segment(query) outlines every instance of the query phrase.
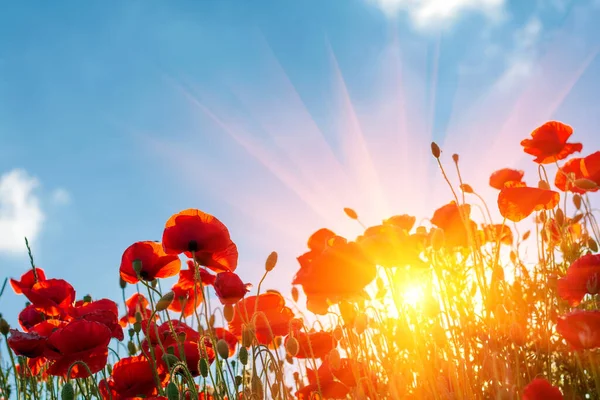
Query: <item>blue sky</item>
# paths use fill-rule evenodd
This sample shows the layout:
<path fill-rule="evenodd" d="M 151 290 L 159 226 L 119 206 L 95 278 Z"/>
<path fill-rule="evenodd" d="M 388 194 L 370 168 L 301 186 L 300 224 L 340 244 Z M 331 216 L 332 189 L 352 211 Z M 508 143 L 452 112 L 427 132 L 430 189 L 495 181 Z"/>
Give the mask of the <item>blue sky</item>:
<path fill-rule="evenodd" d="M 280 253 L 279 264 L 265 285 L 287 291 L 308 235 L 324 225 L 353 238 L 361 229 L 343 215 L 342 207 L 353 207 L 369 225 L 397 213 L 412 213 L 423 219 L 451 199 L 429 153 L 429 141 L 436 140 L 443 146 L 446 162 L 455 151 L 461 154 L 465 178 L 493 203 L 495 194 L 484 183 L 494 169 L 511 166 L 526 169 L 530 184 L 536 184 L 535 168 L 518 143 L 547 119 L 559 119 L 576 127 L 573 139 L 584 143 L 584 155 L 600 149 L 600 113 L 596 112 L 600 90 L 599 29 L 600 3 L 592 0 L 467 0 L 195 1 L 163 2 L 142 0 L 123 2 L 5 2 L 0 23 L 0 276 L 18 276 L 28 268 L 22 236 L 30 237 L 37 263 L 50 276 L 70 280 L 80 296 L 119 298 L 118 268 L 123 250 L 137 240 L 160 240 L 166 219 L 183 208 L 200 208 L 227 223 L 240 251 L 239 273 L 245 281 L 257 283 L 267 255 L 274 250 Z M 0 301 L 0 311 L 13 322 L 25 299 L 8 292 Z"/>

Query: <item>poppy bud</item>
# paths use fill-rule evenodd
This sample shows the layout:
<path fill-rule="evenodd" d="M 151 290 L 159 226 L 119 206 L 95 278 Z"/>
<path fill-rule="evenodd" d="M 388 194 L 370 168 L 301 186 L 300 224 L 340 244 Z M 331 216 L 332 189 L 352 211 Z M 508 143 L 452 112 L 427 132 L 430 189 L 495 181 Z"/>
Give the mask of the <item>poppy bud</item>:
<path fill-rule="evenodd" d="M 179 390 L 177 386 L 174 382 L 171 381 L 167 386 L 166 390 L 167 398 L 169 400 L 179 400 L 180 396 L 179 395 Z"/>
<path fill-rule="evenodd" d="M 120 277 L 119 280 L 119 286 L 121 289 L 125 289 L 127 285 L 127 282 Z"/>
<path fill-rule="evenodd" d="M 565 216 L 563 210 L 560 208 L 556 209 L 555 220 L 559 227 L 560 227 L 564 226 L 565 218 Z"/>
<path fill-rule="evenodd" d="M 538 188 L 548 190 L 550 190 L 550 186 L 547 181 L 541 180 L 538 183 Z"/>
<path fill-rule="evenodd" d="M 333 331 L 333 336 L 336 341 L 340 341 L 343 337 L 343 332 L 342 328 L 338 325 Z"/>
<path fill-rule="evenodd" d="M 209 372 L 209 366 L 207 361 L 206 358 L 201 358 L 198 364 L 198 368 L 202 377 L 206 378 L 208 376 Z"/>
<path fill-rule="evenodd" d="M 297 287 L 293 286 L 291 290 L 292 300 L 295 302 L 297 302 L 299 297 L 299 293 Z"/>
<path fill-rule="evenodd" d="M 241 384 L 242 386 L 243 380 L 242 376 L 236 375 L 234 379 L 236 387 L 239 387 Z"/>
<path fill-rule="evenodd" d="M 359 218 L 358 217 L 357 212 L 350 208 L 344 208 L 344 211 L 346 215 L 350 218 L 355 220 Z"/>
<path fill-rule="evenodd" d="M 432 142 L 431 145 L 431 151 L 433 156 L 438 160 L 441 154 L 441 151 L 438 145 L 434 142 Z"/>
<path fill-rule="evenodd" d="M 233 320 L 235 313 L 235 311 L 233 305 L 229 304 L 227 304 L 223 307 L 223 311 L 224 317 L 227 322 L 231 322 Z"/>
<path fill-rule="evenodd" d="M 10 326 L 8 323 L 4 318 L 0 318 L 0 334 L 4 335 L 5 337 L 10 331 Z"/>
<path fill-rule="evenodd" d="M 574 186 L 580 189 L 585 190 L 590 190 L 597 189 L 598 185 L 593 181 L 589 179 L 583 178 L 579 178 L 581 179 L 576 179 L 574 182 Z"/>
<path fill-rule="evenodd" d="M 579 194 L 575 194 L 572 199 L 573 203 L 577 210 L 578 210 L 581 208 L 581 204 L 582 200 L 580 195 Z"/>
<path fill-rule="evenodd" d="M 241 347 L 239 350 L 238 354 L 238 358 L 241 364 L 243 365 L 247 365 L 248 361 L 248 351 L 246 347 Z"/>
<path fill-rule="evenodd" d="M 287 341 L 286 342 L 285 346 L 287 353 L 293 357 L 297 355 L 299 350 L 299 347 L 298 342 L 293 336 L 289 336 Z"/>
<path fill-rule="evenodd" d="M 592 238 L 589 238 L 588 241 L 587 245 L 590 250 L 595 253 L 599 252 L 598 251 L 598 245 L 596 241 Z"/>
<path fill-rule="evenodd" d="M 141 273 L 142 269 L 142 264 L 141 260 L 137 259 L 132 262 L 132 267 L 133 269 L 136 273 L 138 275 Z"/>
<path fill-rule="evenodd" d="M 135 322 L 133 325 L 133 330 L 136 332 L 134 333 L 139 333 L 142 329 L 141 322 Z"/>
<path fill-rule="evenodd" d="M 209 328 L 212 328 L 214 326 L 216 317 L 215 316 L 214 314 L 211 314 L 209 318 Z"/>
<path fill-rule="evenodd" d="M 74 390 L 73 386 L 70 382 L 66 382 L 63 386 L 61 390 L 61 400 L 74 400 L 75 398 Z"/>
<path fill-rule="evenodd" d="M 468 184 L 461 184 L 460 187 L 463 192 L 471 194 L 475 192 L 474 191 L 472 187 Z"/>
<path fill-rule="evenodd" d="M 111 364 L 109 362 L 106 366 L 107 368 L 108 374 L 111 375 L 113 370 L 113 368 Z"/>
<path fill-rule="evenodd" d="M 455 153 L 455 154 L 452 155 L 452 158 L 455 163 L 458 163 L 459 161 L 459 155 Z"/>
<path fill-rule="evenodd" d="M 358 335 L 362 334 L 367 328 L 368 326 L 368 318 L 366 314 L 363 313 L 358 315 L 355 321 L 354 326 L 355 329 Z"/>
<path fill-rule="evenodd" d="M 223 359 L 227 359 L 229 356 L 229 347 L 226 341 L 222 339 L 221 339 L 216 343 L 216 347 L 218 355 Z"/>
<path fill-rule="evenodd" d="M 131 328 L 129 328 L 128 333 L 130 338 L 133 338 L 135 334 L 135 330 Z"/>
<path fill-rule="evenodd" d="M 580 213 L 577 214 L 568 222 L 572 225 L 574 225 L 581 221 L 582 217 L 583 219 L 584 214 Z"/>
<path fill-rule="evenodd" d="M 175 355 L 167 353 L 165 353 L 162 355 L 162 359 L 165 363 L 169 369 L 173 367 L 176 363 L 180 361 Z"/>
<path fill-rule="evenodd" d="M 174 299 L 175 295 L 173 291 L 169 291 L 164 295 L 160 298 L 156 305 L 156 311 L 161 312 L 165 310 L 170 306 Z"/>
<path fill-rule="evenodd" d="M 244 325 L 242 329 L 242 345 L 243 347 L 247 347 L 251 346 L 254 339 L 254 335 L 253 328 L 249 325 Z"/>
<path fill-rule="evenodd" d="M 136 354 L 137 350 L 135 343 L 133 341 L 129 341 L 128 344 L 128 348 L 127 346 L 130 355 L 132 356 Z"/>
<path fill-rule="evenodd" d="M 336 348 L 333 348 L 329 353 L 329 362 L 331 369 L 336 370 L 338 370 L 341 366 L 341 358 L 339 352 Z"/>
<path fill-rule="evenodd" d="M 265 263 L 265 268 L 267 272 L 272 271 L 276 265 L 278 258 L 278 253 L 274 251 L 270 253 L 270 254 L 267 258 L 266 262 Z"/>
<path fill-rule="evenodd" d="M 529 230 L 525 232 L 522 238 L 523 241 L 528 239 L 531 233 L 531 231 Z"/>

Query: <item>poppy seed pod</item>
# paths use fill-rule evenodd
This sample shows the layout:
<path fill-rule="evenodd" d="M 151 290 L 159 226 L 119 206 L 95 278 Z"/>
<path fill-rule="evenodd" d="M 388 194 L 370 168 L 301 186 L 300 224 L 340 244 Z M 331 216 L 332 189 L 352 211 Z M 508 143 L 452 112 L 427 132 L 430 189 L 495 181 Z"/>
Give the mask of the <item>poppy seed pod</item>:
<path fill-rule="evenodd" d="M 459 155 L 455 153 L 455 154 L 452 155 L 452 158 L 455 163 L 458 163 L 459 161 Z"/>
<path fill-rule="evenodd" d="M 433 156 L 438 160 L 441 154 L 441 151 L 438 145 L 434 142 L 432 142 L 431 145 L 431 151 Z"/>
<path fill-rule="evenodd" d="M 141 260 L 137 259 L 132 262 L 132 267 L 135 272 L 139 275 L 141 273 L 142 269 L 142 264 Z"/>
<path fill-rule="evenodd" d="M 61 390 L 61 400 L 74 400 L 75 398 L 74 390 L 73 386 L 70 382 L 66 382 L 63 386 Z"/>
<path fill-rule="evenodd" d="M 175 295 L 173 291 L 169 291 L 164 295 L 160 298 L 156 305 L 156 311 L 160 312 L 165 310 L 170 306 L 174 299 Z"/>
<path fill-rule="evenodd" d="M 216 345 L 217 352 L 219 356 L 223 359 L 227 359 L 229 356 L 229 347 L 227 343 L 224 339 L 219 339 Z"/>
<path fill-rule="evenodd" d="M 278 258 L 278 253 L 274 251 L 270 253 L 270 254 L 267 258 L 266 262 L 265 263 L 265 268 L 267 272 L 272 271 L 276 265 Z"/>

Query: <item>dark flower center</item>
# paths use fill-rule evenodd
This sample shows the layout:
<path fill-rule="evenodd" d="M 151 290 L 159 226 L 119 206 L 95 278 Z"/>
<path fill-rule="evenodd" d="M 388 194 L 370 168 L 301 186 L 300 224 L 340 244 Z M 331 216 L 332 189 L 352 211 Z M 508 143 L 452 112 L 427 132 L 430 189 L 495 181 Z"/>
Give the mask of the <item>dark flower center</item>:
<path fill-rule="evenodd" d="M 145 280 L 148 280 L 149 275 L 147 271 L 142 270 L 140 273 L 140 277 Z"/>
<path fill-rule="evenodd" d="M 198 251 L 199 247 L 197 241 L 193 240 L 191 240 L 188 244 L 188 249 L 191 253 L 192 252 Z"/>

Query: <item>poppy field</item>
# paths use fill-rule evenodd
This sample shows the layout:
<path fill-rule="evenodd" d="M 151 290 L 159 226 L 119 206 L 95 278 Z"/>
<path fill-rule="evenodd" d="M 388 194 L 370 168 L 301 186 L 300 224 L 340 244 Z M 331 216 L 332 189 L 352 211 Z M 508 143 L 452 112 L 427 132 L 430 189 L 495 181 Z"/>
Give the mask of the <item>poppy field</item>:
<path fill-rule="evenodd" d="M 21 276 L 8 278 L 3 288 L 24 296 L 17 327 L 0 318 L 0 399 L 220 399 L 433 399 L 437 400 L 496 399 L 556 400 L 561 399 L 600 399 L 600 280 L 599 227 L 591 200 L 600 189 L 600 151 L 585 150 L 569 125 L 551 120 L 525 135 L 520 145 L 537 166 L 538 175 L 527 177 L 523 171 L 507 168 L 490 172 L 489 184 L 497 191 L 497 201 L 488 204 L 468 182 L 457 154 L 447 157 L 435 142 L 430 147 L 442 178 L 448 183 L 448 199 L 439 199 L 441 207 L 428 216 L 393 215 L 374 226 L 364 226 L 358 210 L 342 210 L 365 229 L 357 238 L 345 238 L 324 227 L 307 236 L 307 248 L 298 249 L 297 272 L 287 292 L 264 287 L 265 277 L 279 265 L 276 251 L 266 257 L 262 280 L 250 283 L 237 273 L 238 249 L 227 227 L 216 217 L 197 209 L 180 210 L 165 223 L 161 242 L 137 241 L 116 255 L 123 299 L 96 299 L 80 295 L 69 282 L 38 267 L 30 250 L 31 267 Z M 503 220 L 492 221 L 492 207 L 498 210 Z M 124 295 L 132 286 L 137 290 L 131 297 Z M 461 183 L 456 187 L 451 184 L 450 175 Z"/>

